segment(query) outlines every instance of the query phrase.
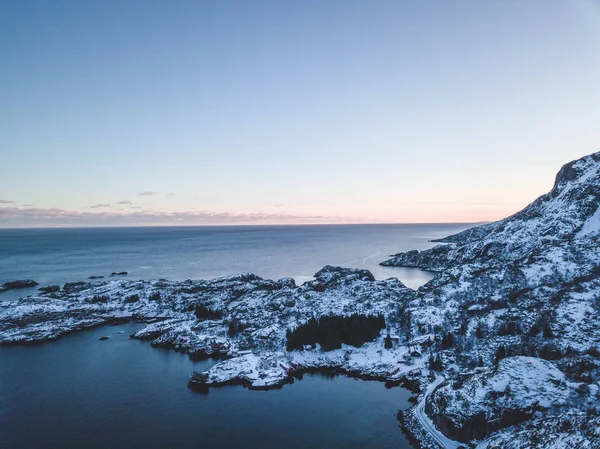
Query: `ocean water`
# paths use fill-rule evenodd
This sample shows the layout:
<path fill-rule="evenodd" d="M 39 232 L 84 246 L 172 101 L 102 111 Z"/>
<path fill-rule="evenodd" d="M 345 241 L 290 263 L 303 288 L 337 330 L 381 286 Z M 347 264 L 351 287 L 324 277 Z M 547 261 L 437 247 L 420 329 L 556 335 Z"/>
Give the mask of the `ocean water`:
<path fill-rule="evenodd" d="M 192 392 L 186 385 L 192 370 L 206 371 L 214 361 L 192 362 L 184 355 L 151 347 L 148 343 L 127 338 L 143 325 L 131 323 L 121 326 L 107 326 L 65 336 L 54 342 L 0 348 L 0 448 L 13 449 L 187 448 L 268 449 L 313 447 L 334 449 L 383 448 L 408 449 L 410 445 L 397 425 L 396 413 L 409 407 L 410 392 L 400 387 L 386 389 L 383 383 L 361 381 L 340 376 L 333 379 L 315 375 L 273 391 L 252 391 L 236 386 L 212 390 L 206 395 Z M 108 275 L 113 271 L 129 271 L 128 278 L 207 278 L 250 271 L 267 278 L 291 276 L 302 282 L 327 264 L 371 269 L 377 278 L 397 277 L 414 288 L 432 278 L 429 272 L 380 267 L 376 264 L 394 252 L 432 247 L 428 240 L 463 230 L 465 225 L 363 225 L 359 226 L 317 226 L 13 230 L 0 230 L 0 282 L 29 277 L 45 285 L 86 279 L 92 275 Z M 9 299 L 33 293 L 34 288 L 0 294 L 0 299 Z M 109 336 L 108 341 L 99 341 L 100 336 Z"/>
<path fill-rule="evenodd" d="M 431 279 L 431 274 L 417 269 L 382 267 L 377 264 L 392 254 L 413 249 L 425 249 L 435 245 L 428 240 L 459 232 L 469 226 L 462 224 L 436 224 L 414 225 L 253 226 L 214 227 L 91 228 L 67 229 L 0 229 L 0 283 L 17 279 L 34 279 L 42 285 L 61 284 L 72 281 L 87 280 L 89 276 L 109 276 L 113 272 L 127 271 L 129 279 L 165 278 L 170 280 L 203 279 L 246 272 L 252 272 L 265 278 L 276 279 L 288 276 L 300 283 L 310 279 L 314 273 L 327 264 L 368 269 L 379 279 L 397 277 L 411 288 L 416 288 Z M 0 299 L 12 299 L 33 293 L 34 289 L 1 293 Z"/>
<path fill-rule="evenodd" d="M 105 327 L 66 336 L 57 341 L 30 346 L 0 347 L 0 447 L 4 449 L 100 449 L 113 448 L 168 449 L 197 449 L 364 448 L 384 448 L 405 449 L 410 447 L 398 426 L 396 412 L 408 407 L 409 392 L 401 387 L 386 389 L 383 383 L 361 381 L 341 376 L 331 379 L 313 374 L 279 390 L 252 391 L 236 386 L 215 389 L 206 394 L 196 393 L 186 387 L 191 371 L 208 369 L 213 362 L 192 362 L 184 355 L 169 350 L 151 348 L 148 343 L 128 339 L 128 335 L 143 325 L 128 324 L 123 326 Z M 100 336 L 110 336 L 108 341 L 99 341 Z"/>

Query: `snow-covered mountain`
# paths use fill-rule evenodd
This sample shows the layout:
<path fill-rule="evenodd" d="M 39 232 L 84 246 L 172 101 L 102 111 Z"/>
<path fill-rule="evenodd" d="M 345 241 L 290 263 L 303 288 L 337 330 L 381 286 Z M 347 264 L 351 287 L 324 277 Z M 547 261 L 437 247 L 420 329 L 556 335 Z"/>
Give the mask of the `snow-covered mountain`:
<path fill-rule="evenodd" d="M 417 297 L 405 308 L 412 318 L 405 329 L 412 334 L 450 332 L 454 335 L 454 348 L 442 351 L 447 382 L 428 398 L 427 410 L 446 435 L 463 442 L 482 440 L 481 447 L 582 447 L 600 447 L 600 434 L 587 430 L 587 425 L 599 426 L 600 372 L 600 152 L 565 165 L 558 174 L 553 189 L 513 216 L 442 239 L 446 243 L 425 251 L 397 254 L 383 264 L 418 267 L 439 271 L 438 276 L 420 289 Z M 566 422 L 553 432 L 553 440 L 544 435 L 544 428 L 557 422 Z M 523 440 L 498 436 L 513 433 Z"/>
<path fill-rule="evenodd" d="M 537 255 L 552 247 L 579 243 L 600 233 L 600 151 L 564 165 L 558 173 L 552 190 L 539 198 L 518 213 L 500 221 L 469 229 L 457 234 L 438 240 L 453 245 L 441 245 L 421 252 L 413 251 L 397 254 L 381 265 L 415 267 L 438 271 L 454 266 L 474 262 L 496 265 L 519 260 Z"/>

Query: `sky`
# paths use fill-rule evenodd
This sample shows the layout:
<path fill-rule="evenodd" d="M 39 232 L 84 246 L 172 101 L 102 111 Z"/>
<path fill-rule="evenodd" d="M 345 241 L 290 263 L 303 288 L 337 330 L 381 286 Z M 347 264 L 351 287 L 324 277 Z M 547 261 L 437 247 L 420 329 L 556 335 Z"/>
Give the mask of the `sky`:
<path fill-rule="evenodd" d="M 303 0 L 299 1 L 157 0 L 3 0 L 0 5 L 0 227 L 178 224 L 475 222 L 496 220 L 514 213 L 550 189 L 562 164 L 600 149 L 600 0 Z"/>

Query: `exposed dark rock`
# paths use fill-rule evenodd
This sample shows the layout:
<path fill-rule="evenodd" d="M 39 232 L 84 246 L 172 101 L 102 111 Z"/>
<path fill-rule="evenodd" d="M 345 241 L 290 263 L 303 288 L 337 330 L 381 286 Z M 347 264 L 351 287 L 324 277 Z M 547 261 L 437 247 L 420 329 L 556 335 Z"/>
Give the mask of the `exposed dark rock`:
<path fill-rule="evenodd" d="M 104 303 L 104 304 L 108 303 L 110 299 L 109 296 L 103 295 L 94 295 L 90 300 L 91 303 L 95 304 L 100 303 Z"/>
<path fill-rule="evenodd" d="M 115 318 L 110 318 L 108 319 L 106 324 L 109 326 L 117 326 L 122 325 L 128 323 L 131 319 L 128 317 L 113 317 Z"/>
<path fill-rule="evenodd" d="M 134 339 L 141 340 L 151 341 L 156 339 L 166 332 L 164 331 L 166 330 L 158 329 L 154 331 L 142 332 L 137 332 L 130 335 L 130 338 Z"/>
<path fill-rule="evenodd" d="M 112 271 L 111 276 L 121 276 L 128 275 L 128 272 L 127 271 L 124 271 L 120 272 L 113 272 Z"/>
<path fill-rule="evenodd" d="M 109 339 L 109 337 L 107 336 L 102 336 L 104 337 L 100 337 L 99 340 L 101 341 L 105 341 Z"/>
<path fill-rule="evenodd" d="M 0 288 L 0 292 L 16 289 L 29 288 L 38 285 L 37 281 L 31 280 L 17 280 L 13 281 L 10 281 L 3 284 Z"/>
<path fill-rule="evenodd" d="M 140 299 L 139 295 L 138 294 L 134 294 L 126 297 L 124 301 L 126 303 L 135 303 L 139 301 Z"/>
<path fill-rule="evenodd" d="M 448 245 L 439 245 L 429 250 L 421 251 L 414 250 L 403 253 L 395 254 L 392 258 L 381 263 L 382 266 L 398 266 L 424 269 L 430 271 L 442 271 L 449 268 L 453 265 L 453 259 L 449 256 L 452 246 Z"/>
<path fill-rule="evenodd" d="M 86 282 L 80 281 L 78 282 L 73 282 L 65 283 L 63 287 L 63 291 L 70 293 L 76 292 L 82 290 L 87 284 Z"/>
<path fill-rule="evenodd" d="M 60 290 L 60 286 L 58 285 L 49 285 L 51 286 L 40 287 L 38 290 L 43 293 L 50 293 L 59 292 Z"/>
<path fill-rule="evenodd" d="M 344 268 L 328 265 L 319 270 L 314 276 L 316 280 L 325 285 L 328 286 L 340 281 L 347 282 L 359 280 L 374 282 L 375 278 L 371 272 L 365 269 Z"/>

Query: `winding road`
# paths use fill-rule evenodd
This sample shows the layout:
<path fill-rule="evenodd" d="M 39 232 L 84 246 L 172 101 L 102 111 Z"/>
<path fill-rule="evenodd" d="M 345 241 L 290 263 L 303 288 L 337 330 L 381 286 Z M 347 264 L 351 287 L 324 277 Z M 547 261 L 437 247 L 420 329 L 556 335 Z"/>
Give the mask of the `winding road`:
<path fill-rule="evenodd" d="M 414 413 L 424 429 L 428 432 L 433 440 L 441 447 L 447 449 L 457 449 L 464 446 L 463 444 L 455 441 L 448 438 L 439 431 L 425 412 L 425 403 L 427 398 L 433 391 L 433 390 L 446 379 L 442 376 L 437 376 L 434 382 L 430 384 L 425 393 L 422 400 L 416 405 Z"/>

